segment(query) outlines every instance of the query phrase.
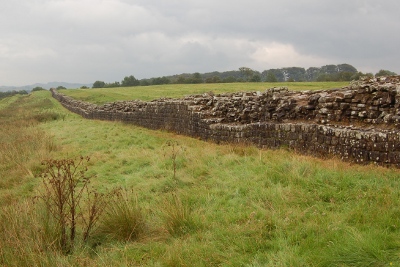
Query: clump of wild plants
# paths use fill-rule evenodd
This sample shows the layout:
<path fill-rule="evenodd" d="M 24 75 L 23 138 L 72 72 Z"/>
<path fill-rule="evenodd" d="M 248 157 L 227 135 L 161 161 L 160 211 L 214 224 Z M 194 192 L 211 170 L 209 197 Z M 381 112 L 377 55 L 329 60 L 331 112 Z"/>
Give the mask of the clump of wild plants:
<path fill-rule="evenodd" d="M 198 227 L 198 223 L 191 208 L 188 203 L 184 201 L 176 194 L 172 193 L 170 197 L 165 198 L 162 204 L 163 208 L 161 212 L 161 216 L 164 222 L 165 227 L 168 233 L 173 236 L 178 236 L 190 233 Z"/>
<path fill-rule="evenodd" d="M 107 235 L 109 237 L 124 241 L 131 241 L 136 240 L 146 231 L 146 222 L 142 210 L 139 205 L 137 195 L 124 189 L 118 188 L 109 195 L 108 202 L 98 229 L 98 233 Z"/>
<path fill-rule="evenodd" d="M 54 250 L 55 230 L 50 217 L 46 216 L 46 211 L 37 206 L 30 200 L 23 199 L 12 205 L 0 205 L 0 266 L 52 266 L 51 262 L 56 254 Z"/>
<path fill-rule="evenodd" d="M 177 157 L 179 153 L 183 151 L 183 150 L 182 146 L 176 141 L 170 140 L 166 142 L 164 146 L 165 152 L 164 156 L 169 156 L 172 162 L 173 175 L 173 179 L 176 179 L 177 163 Z M 166 148 L 171 148 L 167 150 Z"/>
<path fill-rule="evenodd" d="M 104 195 L 93 190 L 90 186 L 90 181 L 91 177 L 86 175 L 87 169 L 86 163 L 89 161 L 89 157 L 81 157 L 77 160 L 71 159 L 63 159 L 59 160 L 51 159 L 43 161 L 44 169 L 41 175 L 44 189 L 38 197 L 45 205 L 47 212 L 55 221 L 58 231 L 58 242 L 61 249 L 64 253 L 71 253 L 75 244 L 78 231 L 79 230 L 82 236 L 82 240 L 86 242 L 89 236 L 105 207 L 105 199 Z"/>
<path fill-rule="evenodd" d="M 32 116 L 36 121 L 41 122 L 54 121 L 60 119 L 65 120 L 65 115 L 52 111 L 46 111 L 38 113 L 37 113 Z"/>

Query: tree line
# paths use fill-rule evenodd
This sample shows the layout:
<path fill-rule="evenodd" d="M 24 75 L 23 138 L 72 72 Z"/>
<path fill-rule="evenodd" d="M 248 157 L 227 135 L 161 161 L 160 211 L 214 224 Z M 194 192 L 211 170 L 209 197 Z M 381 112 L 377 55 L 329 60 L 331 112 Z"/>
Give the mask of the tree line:
<path fill-rule="evenodd" d="M 24 95 L 29 93 L 29 91 L 23 90 L 8 90 L 10 91 L 1 92 L 0 90 L 0 99 L 15 95 L 19 94 Z M 42 91 L 47 89 L 44 88 L 39 86 L 37 86 L 30 90 L 30 92 Z M 62 86 L 58 86 L 57 89 L 66 89 L 66 87 Z"/>
<path fill-rule="evenodd" d="M 120 82 L 107 83 L 103 81 L 98 80 L 94 82 L 92 88 L 130 87 L 131 86 L 143 86 L 169 84 L 187 84 L 210 83 L 223 83 L 246 82 L 284 82 L 339 81 L 346 81 L 357 80 L 363 76 L 368 76 L 372 77 L 398 75 L 390 70 L 380 70 L 377 74 L 359 72 L 356 68 L 348 64 L 341 64 L 339 65 L 328 65 L 320 67 L 312 67 L 307 69 L 298 67 L 283 68 L 277 69 L 271 69 L 260 72 L 247 67 L 241 67 L 237 70 L 222 72 L 213 72 L 201 74 L 197 72 L 192 74 L 186 73 L 178 75 L 166 76 L 147 79 L 136 79 L 133 75 L 127 76 Z"/>
<path fill-rule="evenodd" d="M 20 91 L 13 90 L 13 91 L 0 92 L 0 99 L 8 97 L 19 94 L 23 95 L 28 94 L 28 92 L 24 90 L 20 90 Z"/>

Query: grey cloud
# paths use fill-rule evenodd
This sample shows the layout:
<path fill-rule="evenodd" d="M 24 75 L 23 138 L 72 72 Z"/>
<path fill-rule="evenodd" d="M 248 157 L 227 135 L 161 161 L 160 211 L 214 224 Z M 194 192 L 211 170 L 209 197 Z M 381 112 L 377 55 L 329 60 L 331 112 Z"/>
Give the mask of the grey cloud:
<path fill-rule="evenodd" d="M 361 0 L 326 0 L 272 1 L 258 0 L 236 1 L 218 0 L 169 0 L 113 0 L 107 1 L 85 0 L 42 0 L 30 1 L 18 0 L 12 1 L 0 0 L 0 68 L 3 78 L 1 84 L 17 85 L 58 80 L 74 82 L 92 82 L 99 79 L 109 82 L 121 80 L 126 74 L 144 78 L 189 72 L 221 71 L 235 69 L 245 65 L 261 71 L 268 68 L 288 67 L 298 64 L 305 68 L 317 63 L 326 64 L 350 63 L 361 70 L 376 72 L 383 67 L 400 73 L 400 55 L 397 51 L 400 40 L 397 33 L 400 26 L 400 19 L 397 13 L 400 7 L 400 2 L 392 0 L 383 1 Z"/>

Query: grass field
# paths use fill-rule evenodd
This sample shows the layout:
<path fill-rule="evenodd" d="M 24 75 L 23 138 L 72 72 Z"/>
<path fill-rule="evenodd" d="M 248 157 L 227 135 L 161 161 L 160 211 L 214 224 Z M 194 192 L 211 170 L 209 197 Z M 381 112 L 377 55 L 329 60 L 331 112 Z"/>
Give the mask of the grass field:
<path fill-rule="evenodd" d="M 231 83 L 209 84 L 190 84 L 176 85 L 178 84 L 137 87 L 111 88 L 103 89 L 78 89 L 60 90 L 61 93 L 68 95 L 81 100 L 97 104 L 103 104 L 107 102 L 111 102 L 121 100 L 142 100 L 147 101 L 157 99 L 163 97 L 178 98 L 186 95 L 201 94 L 206 92 L 221 93 L 247 91 L 264 91 L 268 88 L 286 86 L 290 90 L 314 90 L 338 88 L 348 85 L 348 82 L 287 82 L 285 83 Z"/>
<path fill-rule="evenodd" d="M 0 104 L 0 119 L 1 123 L 0 144 L 4 146 L 0 153 L 0 266 L 253 266 L 400 266 L 400 170 L 377 167 L 353 165 L 333 159 L 319 159 L 301 155 L 285 150 L 263 150 L 241 145 L 218 145 L 162 131 L 152 131 L 124 123 L 86 120 L 67 111 L 52 99 L 49 92 L 37 92 L 31 95 L 14 99 L 12 105 Z M 32 199 L 42 188 L 38 175 L 43 168 L 39 162 L 45 158 L 75 158 L 81 155 L 91 157 L 87 172 L 94 177 L 91 184 L 102 193 L 122 187 L 126 193 L 122 199 L 109 199 L 110 209 L 100 217 L 98 226 L 87 243 L 78 243 L 73 252 L 65 255 L 52 245 L 51 222 Z M 18 160 L 9 161 L 5 151 L 12 151 Z M 146 90 L 145 96 L 149 88 L 117 89 L 120 90 Z M 81 90 L 88 94 L 93 90 Z"/>

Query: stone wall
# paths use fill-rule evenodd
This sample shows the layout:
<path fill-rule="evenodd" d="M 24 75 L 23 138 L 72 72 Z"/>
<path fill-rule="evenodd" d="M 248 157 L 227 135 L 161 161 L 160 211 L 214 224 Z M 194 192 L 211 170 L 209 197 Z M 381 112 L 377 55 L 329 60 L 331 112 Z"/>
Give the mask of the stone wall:
<path fill-rule="evenodd" d="M 52 90 L 53 97 L 59 100 L 64 107 L 86 118 L 91 119 L 122 121 L 152 129 L 166 129 L 177 133 L 217 142 L 230 142 L 254 144 L 261 148 L 273 148 L 286 147 L 294 149 L 299 152 L 319 156 L 335 156 L 347 161 L 362 163 L 374 163 L 379 165 L 400 167 L 400 135 L 398 131 L 400 124 L 400 76 L 394 76 L 374 79 L 366 79 L 352 83 L 347 87 L 329 90 L 296 92 L 287 90 L 287 88 L 274 88 L 261 92 L 250 92 L 227 94 L 216 94 L 210 93 L 188 96 L 181 99 L 159 99 L 151 102 L 135 101 L 123 101 L 105 104 L 100 106 L 76 100 Z"/>

